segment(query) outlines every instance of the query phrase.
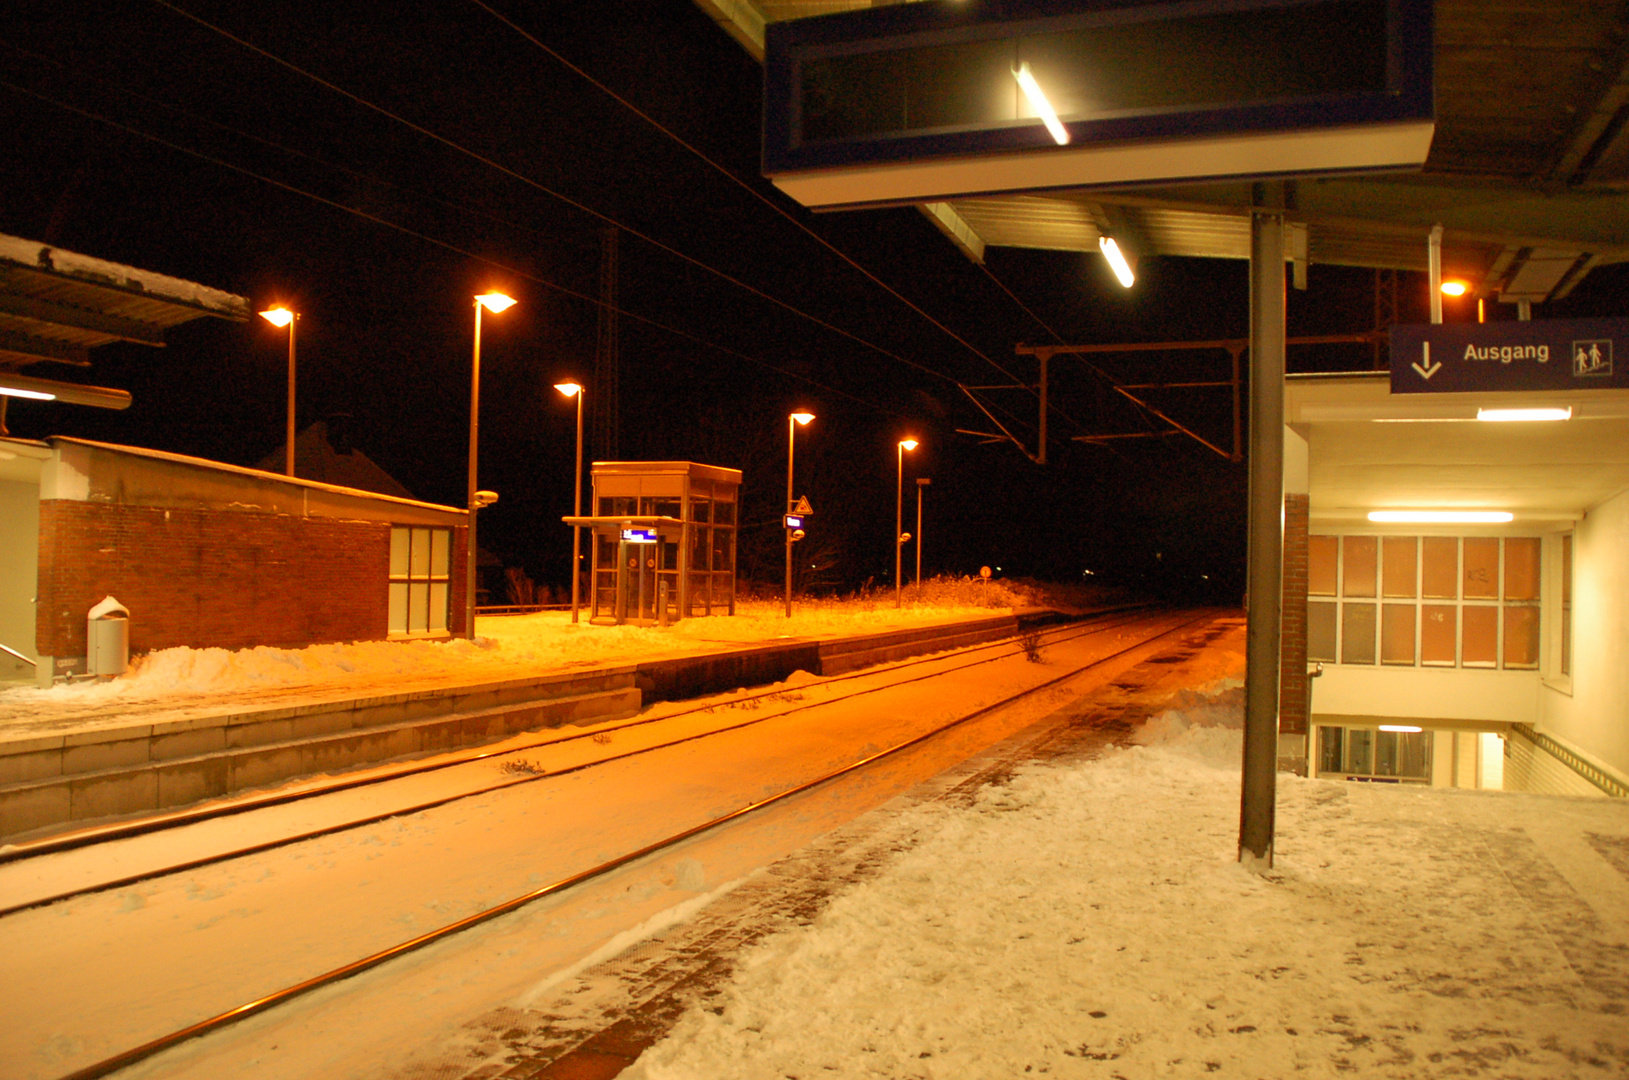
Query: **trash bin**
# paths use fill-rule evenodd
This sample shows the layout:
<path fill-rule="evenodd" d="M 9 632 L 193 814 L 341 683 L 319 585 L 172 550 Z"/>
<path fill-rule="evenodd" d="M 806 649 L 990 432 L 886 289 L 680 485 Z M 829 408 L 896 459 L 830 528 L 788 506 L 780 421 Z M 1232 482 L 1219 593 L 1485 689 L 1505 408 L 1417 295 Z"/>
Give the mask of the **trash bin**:
<path fill-rule="evenodd" d="M 87 672 L 94 676 L 115 676 L 123 674 L 128 668 L 129 646 L 129 611 L 110 595 L 89 610 L 87 624 Z"/>

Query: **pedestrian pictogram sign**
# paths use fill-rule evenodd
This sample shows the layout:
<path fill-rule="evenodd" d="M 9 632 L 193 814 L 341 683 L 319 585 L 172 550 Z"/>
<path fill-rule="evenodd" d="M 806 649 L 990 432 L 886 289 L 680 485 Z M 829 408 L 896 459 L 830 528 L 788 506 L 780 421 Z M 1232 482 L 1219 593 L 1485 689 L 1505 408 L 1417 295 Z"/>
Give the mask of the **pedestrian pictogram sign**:
<path fill-rule="evenodd" d="M 806 496 L 799 498 L 789 513 L 806 516 L 814 514 L 814 512 L 810 503 Z"/>

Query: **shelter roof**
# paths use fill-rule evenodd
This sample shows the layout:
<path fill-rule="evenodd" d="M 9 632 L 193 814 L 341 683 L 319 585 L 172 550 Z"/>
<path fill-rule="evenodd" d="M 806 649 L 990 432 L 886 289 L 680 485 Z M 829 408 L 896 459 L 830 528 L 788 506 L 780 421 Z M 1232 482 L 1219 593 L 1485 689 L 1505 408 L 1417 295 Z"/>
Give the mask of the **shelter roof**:
<path fill-rule="evenodd" d="M 1424 270 L 1427 262 L 1426 234 L 1434 224 L 1444 225 L 1444 270 L 1504 299 L 1538 301 L 1565 296 L 1594 266 L 1629 261 L 1629 0 L 1436 0 L 1434 49 L 1437 125 L 1431 153 L 1419 174 L 1388 177 L 1305 180 L 1294 184 L 1290 220 L 1305 226 L 1305 261 L 1383 269 Z M 987 245 L 1095 252 L 1099 236 L 1109 232 L 1141 254 L 1248 258 L 1249 184 L 1196 184 L 1173 188 L 1052 191 L 949 200 L 922 209 L 967 256 L 981 262 Z M 868 0 L 694 0 L 760 61 L 765 23 L 875 6 Z"/>
<path fill-rule="evenodd" d="M 91 348 L 119 341 L 162 347 L 167 329 L 205 316 L 244 322 L 250 317 L 250 304 L 246 298 L 184 280 L 83 255 L 22 238 L 0 235 L 0 371 L 44 361 L 86 366 Z"/>

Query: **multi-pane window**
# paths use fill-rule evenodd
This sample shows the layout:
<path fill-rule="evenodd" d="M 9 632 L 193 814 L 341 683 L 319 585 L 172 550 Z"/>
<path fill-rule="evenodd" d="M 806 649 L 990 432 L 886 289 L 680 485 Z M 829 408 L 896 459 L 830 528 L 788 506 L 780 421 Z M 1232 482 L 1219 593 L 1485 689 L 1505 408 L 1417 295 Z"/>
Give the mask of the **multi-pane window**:
<path fill-rule="evenodd" d="M 1538 537 L 1344 536 L 1321 535 L 1309 537 L 1308 660 L 1357 665 L 1529 669 L 1539 666 L 1540 541 Z"/>
<path fill-rule="evenodd" d="M 1564 676 L 1571 676 L 1572 647 L 1573 533 L 1565 533 L 1560 538 L 1560 609 L 1559 613 L 1560 641 L 1559 673 Z"/>
<path fill-rule="evenodd" d="M 1407 730 L 1319 726 L 1318 772 L 1319 776 L 1343 776 L 1354 779 L 1429 783 L 1431 779 L 1433 739 L 1431 733 L 1417 729 Z"/>
<path fill-rule="evenodd" d="M 392 527 L 391 534 L 389 593 L 389 632 L 393 634 L 433 634 L 446 632 L 448 624 L 451 530 L 419 527 Z"/>

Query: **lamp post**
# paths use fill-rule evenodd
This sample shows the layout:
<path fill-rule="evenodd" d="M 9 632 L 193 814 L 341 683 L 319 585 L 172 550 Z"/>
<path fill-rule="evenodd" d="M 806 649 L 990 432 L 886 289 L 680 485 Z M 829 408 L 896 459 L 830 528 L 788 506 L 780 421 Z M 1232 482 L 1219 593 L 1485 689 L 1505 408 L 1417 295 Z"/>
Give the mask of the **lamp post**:
<path fill-rule="evenodd" d="M 494 292 L 475 296 L 474 301 L 474 330 L 468 451 L 467 500 L 468 515 L 465 596 L 466 636 L 472 640 L 475 636 L 475 618 L 477 551 L 477 514 L 479 507 L 477 497 L 478 426 L 482 312 L 484 308 L 498 314 L 516 303 L 514 299 L 504 294 Z"/>
<path fill-rule="evenodd" d="M 794 455 L 795 431 L 797 427 L 806 425 L 816 417 L 811 413 L 804 411 L 790 414 L 788 422 L 788 452 L 786 513 L 791 514 L 794 508 Z M 785 615 L 790 619 L 792 612 L 793 568 L 793 544 L 792 529 L 788 526 L 785 530 Z"/>
<path fill-rule="evenodd" d="M 933 482 L 928 478 L 920 477 L 916 479 L 917 491 L 917 519 L 915 539 L 916 570 L 915 577 L 915 583 L 919 601 L 921 596 L 921 567 L 923 530 L 922 526 L 923 494 L 924 488 Z"/>
<path fill-rule="evenodd" d="M 918 444 L 916 440 L 908 438 L 897 443 L 896 512 L 895 546 L 896 550 L 895 567 L 896 599 L 896 608 L 902 607 L 902 548 L 904 541 L 902 510 L 903 502 L 902 498 L 903 454 L 908 450 L 914 450 Z"/>
<path fill-rule="evenodd" d="M 581 517 L 582 485 L 583 415 L 584 387 L 574 382 L 555 383 L 555 389 L 567 397 L 576 399 L 576 437 L 574 503 L 574 517 Z M 572 589 L 571 622 L 579 622 L 580 584 L 580 525 L 573 525 Z"/>
<path fill-rule="evenodd" d="M 276 305 L 269 309 L 259 312 L 260 316 L 275 326 L 288 328 L 288 360 L 286 428 L 285 474 L 291 477 L 295 476 L 295 444 L 296 332 L 297 313 L 282 305 Z"/>

